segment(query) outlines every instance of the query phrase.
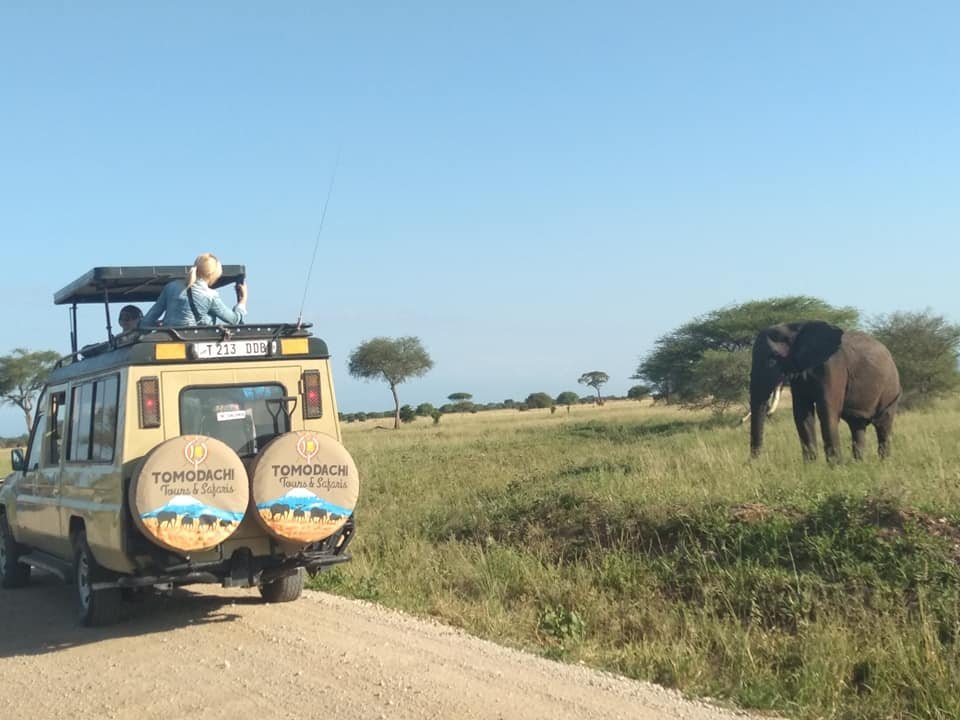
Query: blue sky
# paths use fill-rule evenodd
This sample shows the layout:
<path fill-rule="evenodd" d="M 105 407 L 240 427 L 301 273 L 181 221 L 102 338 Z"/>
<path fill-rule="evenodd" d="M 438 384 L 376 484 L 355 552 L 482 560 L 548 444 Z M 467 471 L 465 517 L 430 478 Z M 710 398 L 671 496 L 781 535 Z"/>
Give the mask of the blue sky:
<path fill-rule="evenodd" d="M 16 348 L 68 350 L 68 311 L 52 305 L 52 293 L 95 265 L 188 264 L 204 250 L 248 267 L 251 321 L 295 320 L 338 146 L 342 154 L 304 314 L 331 346 L 341 411 L 387 409 L 392 401 L 385 384 L 356 382 L 345 372 L 348 352 L 371 336 L 418 335 L 437 363 L 430 375 L 401 387 L 401 401 L 441 403 L 450 392 L 469 391 L 481 402 L 575 389 L 581 372 L 598 369 L 610 373 L 609 393 L 625 393 L 639 360 L 657 337 L 696 315 L 730 303 L 790 293 L 812 294 L 868 314 L 931 308 L 956 322 L 960 169 L 959 5 L 921 2 L 433 3 L 168 3 L 148 9 L 125 3 L 7 2 L 0 7 L 0 231 L 6 263 L 0 317 L 0 354 Z M 102 310 L 81 311 L 81 343 L 103 334 Z M 0 435 L 23 431 L 18 410 L 0 409 Z"/>

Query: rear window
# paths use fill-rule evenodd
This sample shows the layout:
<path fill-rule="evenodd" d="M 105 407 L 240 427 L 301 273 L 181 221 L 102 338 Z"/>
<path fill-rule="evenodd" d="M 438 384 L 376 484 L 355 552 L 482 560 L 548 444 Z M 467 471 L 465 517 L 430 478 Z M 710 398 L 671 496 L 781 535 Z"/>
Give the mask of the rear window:
<path fill-rule="evenodd" d="M 196 387 L 184 389 L 180 397 L 180 418 L 181 434 L 197 434 L 216 438 L 224 442 L 240 455 L 253 455 L 276 435 L 289 431 L 288 417 L 284 410 L 285 388 L 278 384 Z M 291 400 L 287 409 L 292 413 L 295 401 Z"/>

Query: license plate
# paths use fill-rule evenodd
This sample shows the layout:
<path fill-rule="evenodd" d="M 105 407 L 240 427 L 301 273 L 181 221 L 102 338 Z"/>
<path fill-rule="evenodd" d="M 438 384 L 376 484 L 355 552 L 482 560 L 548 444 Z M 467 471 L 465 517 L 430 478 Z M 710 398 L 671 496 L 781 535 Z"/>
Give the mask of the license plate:
<path fill-rule="evenodd" d="M 201 360 L 211 359 L 215 360 L 236 357 L 252 357 L 268 355 L 273 342 L 268 340 L 251 340 L 247 341 L 200 342 L 192 344 L 194 358 Z"/>

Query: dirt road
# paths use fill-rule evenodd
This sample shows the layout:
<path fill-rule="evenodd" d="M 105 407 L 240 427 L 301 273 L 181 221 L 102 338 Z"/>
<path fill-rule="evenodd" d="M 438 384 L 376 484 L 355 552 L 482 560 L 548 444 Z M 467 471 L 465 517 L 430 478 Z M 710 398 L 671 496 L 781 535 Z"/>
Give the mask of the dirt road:
<path fill-rule="evenodd" d="M 687 720 L 729 720 L 736 715 L 682 699 L 670 691 L 579 667 L 560 664 L 484 642 L 452 629 L 363 603 L 314 592 L 289 605 L 263 605 L 255 591 L 196 586 L 130 606 L 125 621 L 108 629 L 85 629 L 75 625 L 72 590 L 49 576 L 41 576 L 27 589 L 0 592 L 0 716 L 5 720 L 36 720 L 106 718 L 138 720 L 220 719 L 267 720 L 278 718 L 477 718 L 624 719 L 683 718 Z"/>

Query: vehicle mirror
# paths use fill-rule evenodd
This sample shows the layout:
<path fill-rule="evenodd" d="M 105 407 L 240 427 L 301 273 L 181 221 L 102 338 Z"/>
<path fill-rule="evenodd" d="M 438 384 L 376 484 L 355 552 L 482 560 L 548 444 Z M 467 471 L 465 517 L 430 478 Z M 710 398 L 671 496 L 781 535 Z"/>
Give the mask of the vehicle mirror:
<path fill-rule="evenodd" d="M 20 448 L 15 448 L 11 450 L 11 460 L 12 470 L 17 471 L 24 471 L 26 468 L 25 458 L 23 452 Z"/>

